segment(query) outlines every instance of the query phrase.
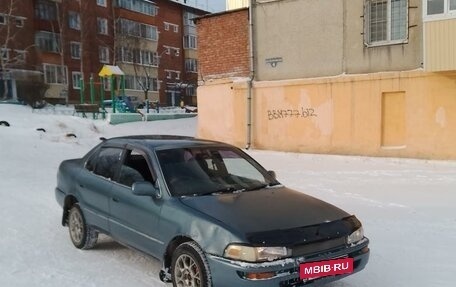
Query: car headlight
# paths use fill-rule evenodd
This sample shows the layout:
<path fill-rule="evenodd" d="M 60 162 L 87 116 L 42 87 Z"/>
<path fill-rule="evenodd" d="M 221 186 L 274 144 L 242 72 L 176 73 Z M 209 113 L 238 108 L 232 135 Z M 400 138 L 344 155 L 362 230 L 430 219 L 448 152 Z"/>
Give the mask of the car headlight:
<path fill-rule="evenodd" d="M 272 261 L 274 260 L 291 256 L 291 251 L 285 247 L 254 247 L 232 244 L 226 248 L 224 253 L 224 257 L 232 259 L 237 260 L 252 262 Z"/>
<path fill-rule="evenodd" d="M 364 234 L 363 227 L 361 227 L 355 231 L 348 236 L 347 237 L 347 244 L 353 244 L 363 239 L 364 238 Z"/>

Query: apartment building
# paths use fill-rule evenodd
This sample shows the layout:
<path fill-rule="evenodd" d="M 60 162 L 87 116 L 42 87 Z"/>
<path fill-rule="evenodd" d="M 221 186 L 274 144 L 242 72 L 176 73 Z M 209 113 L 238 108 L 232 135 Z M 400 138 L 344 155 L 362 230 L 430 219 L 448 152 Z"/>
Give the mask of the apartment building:
<path fill-rule="evenodd" d="M 228 28 L 234 30 L 251 28 L 248 39 L 238 44 L 238 49 L 243 50 L 249 42 L 253 43 L 251 53 L 237 57 L 251 64 L 250 76 L 242 78 L 229 76 L 240 69 L 234 65 L 227 71 L 225 58 L 216 59 L 210 64 L 220 68 L 204 74 L 205 80 L 199 88 L 199 137 L 222 139 L 240 146 L 253 146 L 257 148 L 303 152 L 445 159 L 455 159 L 456 125 L 456 0 L 309 0 L 305 1 L 257 0 L 252 2 L 250 19 L 244 11 L 243 21 L 232 21 L 228 15 L 242 14 L 241 9 L 198 19 L 198 30 L 215 36 Z M 217 51 L 221 48 L 207 45 L 206 41 L 213 42 L 213 38 L 200 37 L 201 55 Z M 203 60 L 200 67 L 203 73 L 208 70 Z"/>
<path fill-rule="evenodd" d="M 206 12 L 176 1 L 120 0 L 74 1 L 32 0 L 23 1 L 11 0 L 0 0 L 3 8 L 9 3 L 13 4 L 14 10 L 23 13 L 13 16 L 21 18 L 27 27 L 20 36 L 24 43 L 15 42 L 22 48 L 27 47 L 27 58 L 24 65 L 41 74 L 44 81 L 49 87 L 46 93 L 46 99 L 51 102 L 77 102 L 90 100 L 89 82 L 93 79 L 95 90 L 95 101 L 99 101 L 103 92 L 105 98 L 110 96 L 111 85 L 108 79 L 99 78 L 98 74 L 104 64 L 120 66 L 126 76 L 116 79 L 114 84 L 115 94 L 119 95 L 123 89 L 126 95 L 137 97 L 139 101 L 159 101 L 161 105 L 178 105 L 183 101 L 187 104 L 196 104 L 197 68 L 196 47 L 196 30 L 192 19 Z M 0 38 L 7 34 L 2 27 L 2 22 L 8 11 L 0 11 Z M 20 50 L 14 47 L 11 41 L 1 51 Z M 14 79 L 8 84 L 9 90 L 14 90 Z M 10 98 L 17 98 L 17 92 L 9 92 Z M 9 51 L 8 56 L 15 54 Z"/>
<path fill-rule="evenodd" d="M 37 58 L 33 48 L 34 44 L 34 28 L 32 20 L 34 14 L 32 1 L 22 1 L 29 4 L 20 9 L 16 3 L 18 1 L 2 0 L 0 2 L 0 101 L 7 101 L 16 99 L 19 84 L 27 79 L 40 78 L 40 73 L 35 72 Z"/>

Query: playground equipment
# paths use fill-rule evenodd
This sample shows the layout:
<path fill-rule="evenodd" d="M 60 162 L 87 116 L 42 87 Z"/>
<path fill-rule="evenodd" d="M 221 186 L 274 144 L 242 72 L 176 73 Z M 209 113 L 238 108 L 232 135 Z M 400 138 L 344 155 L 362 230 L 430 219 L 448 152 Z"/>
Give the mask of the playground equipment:
<path fill-rule="evenodd" d="M 84 117 L 86 112 L 92 112 L 94 119 L 96 114 L 98 114 L 100 106 L 103 119 L 106 119 L 105 100 L 105 95 L 104 84 L 107 80 L 110 86 L 111 104 L 114 114 L 118 108 L 120 112 L 125 112 L 118 103 L 116 105 L 116 95 L 125 94 L 125 74 L 118 66 L 104 65 L 98 74 L 100 81 L 96 83 L 92 75 L 89 79 L 90 99 L 90 103 L 86 103 L 85 98 L 86 87 L 83 79 L 81 78 L 79 83 L 80 89 L 80 105 L 77 105 L 77 112 L 82 112 Z M 96 94 L 96 84 L 99 84 L 99 96 L 100 104 L 95 102 Z"/>

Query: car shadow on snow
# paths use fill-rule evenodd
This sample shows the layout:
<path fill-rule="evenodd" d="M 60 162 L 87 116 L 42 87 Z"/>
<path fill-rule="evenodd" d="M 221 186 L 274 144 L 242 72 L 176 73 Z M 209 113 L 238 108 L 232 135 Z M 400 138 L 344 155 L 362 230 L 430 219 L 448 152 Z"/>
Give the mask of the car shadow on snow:
<path fill-rule="evenodd" d="M 96 245 L 94 246 L 93 250 L 116 250 L 129 249 L 129 248 L 115 241 L 110 237 L 109 236 L 100 234 Z"/>

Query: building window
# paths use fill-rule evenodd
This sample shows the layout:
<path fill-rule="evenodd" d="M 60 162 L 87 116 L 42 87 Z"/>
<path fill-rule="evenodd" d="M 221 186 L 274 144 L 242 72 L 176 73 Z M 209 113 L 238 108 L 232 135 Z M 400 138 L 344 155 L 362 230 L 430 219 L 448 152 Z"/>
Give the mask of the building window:
<path fill-rule="evenodd" d="M 117 49 L 117 60 L 118 60 L 125 63 L 134 63 L 134 50 L 126 47 L 121 47 Z"/>
<path fill-rule="evenodd" d="M 196 94 L 196 89 L 194 85 L 188 85 L 186 89 L 186 95 L 189 96 L 195 96 Z"/>
<path fill-rule="evenodd" d="M 72 74 L 72 83 L 73 89 L 79 89 L 81 88 L 81 84 L 80 81 L 82 78 L 82 73 L 80 72 L 73 71 Z"/>
<path fill-rule="evenodd" d="M 97 20 L 97 28 L 98 34 L 108 35 L 108 22 L 106 18 L 102 18 L 98 17 Z"/>
<path fill-rule="evenodd" d="M 120 34 L 125 35 L 144 38 L 152 40 L 158 40 L 158 36 L 157 27 L 155 26 L 149 25 L 142 23 L 137 22 L 130 20 L 125 19 L 121 18 L 119 22 L 119 30 Z"/>
<path fill-rule="evenodd" d="M 35 14 L 36 18 L 44 20 L 56 20 L 56 6 L 54 2 L 43 0 L 39 0 L 35 5 Z"/>
<path fill-rule="evenodd" d="M 365 8 L 365 42 L 367 46 L 385 45 L 403 43 L 407 41 L 408 33 L 408 0 L 367 0 Z"/>
<path fill-rule="evenodd" d="M 424 7 L 425 15 L 427 16 L 431 16 L 431 18 L 439 18 L 452 17 L 456 16 L 456 0 L 424 0 Z"/>
<path fill-rule="evenodd" d="M 198 17 L 198 15 L 188 12 L 184 12 L 184 25 L 187 26 L 191 26 L 196 27 L 196 26 L 193 20 L 194 18 Z"/>
<path fill-rule="evenodd" d="M 102 63 L 109 63 L 109 48 L 107 47 L 99 47 L 99 61 Z"/>
<path fill-rule="evenodd" d="M 70 45 L 70 50 L 71 58 L 74 59 L 80 59 L 81 57 L 81 43 L 79 42 L 71 42 Z"/>
<path fill-rule="evenodd" d="M 168 22 L 164 22 L 164 30 L 169 31 L 171 26 L 173 30 L 173 32 L 178 33 L 179 29 L 179 25 L 173 24 Z"/>
<path fill-rule="evenodd" d="M 116 0 L 117 5 L 118 7 L 141 13 L 152 16 L 156 16 L 158 12 L 158 8 L 150 1 L 146 0 Z"/>
<path fill-rule="evenodd" d="M 49 84 L 65 84 L 67 81 L 67 67 L 65 66 L 56 65 L 48 64 L 43 64 L 44 68 L 44 70 L 45 82 Z"/>
<path fill-rule="evenodd" d="M 72 11 L 71 10 L 68 14 L 69 28 L 77 30 L 80 30 L 80 14 L 76 12 Z"/>
<path fill-rule="evenodd" d="M 196 35 L 185 35 L 184 38 L 184 48 L 189 49 L 197 49 L 197 39 Z"/>
<path fill-rule="evenodd" d="M 35 34 L 35 43 L 36 45 L 41 51 L 58 53 L 60 50 L 60 38 L 59 34 L 44 31 L 40 31 Z"/>
<path fill-rule="evenodd" d="M 106 1 L 107 0 L 97 0 L 97 5 L 99 6 L 106 7 L 107 6 Z"/>
<path fill-rule="evenodd" d="M 144 50 L 140 50 L 139 52 L 140 58 L 140 63 L 144 65 L 158 66 L 158 55 L 155 53 L 151 51 Z"/>
<path fill-rule="evenodd" d="M 188 59 L 185 59 L 185 64 L 186 72 L 192 72 L 196 73 L 197 71 L 197 59 L 190 58 L 186 58 Z"/>
<path fill-rule="evenodd" d="M 111 82 L 110 77 L 103 77 L 101 81 L 103 85 L 104 90 L 106 91 L 110 91 L 111 89 Z"/>
<path fill-rule="evenodd" d="M 24 26 L 24 20 L 26 19 L 17 17 L 15 20 L 15 24 L 17 28 L 18 27 L 20 28 Z"/>
<path fill-rule="evenodd" d="M 2 14 L 0 14 L 0 25 L 6 25 L 7 22 L 6 17 L 7 19 L 6 15 Z"/>
<path fill-rule="evenodd" d="M 125 89 L 132 90 L 144 91 L 145 90 L 154 91 L 158 91 L 158 79 L 156 78 L 148 77 L 144 76 L 126 75 L 125 78 Z"/>

